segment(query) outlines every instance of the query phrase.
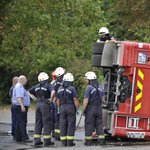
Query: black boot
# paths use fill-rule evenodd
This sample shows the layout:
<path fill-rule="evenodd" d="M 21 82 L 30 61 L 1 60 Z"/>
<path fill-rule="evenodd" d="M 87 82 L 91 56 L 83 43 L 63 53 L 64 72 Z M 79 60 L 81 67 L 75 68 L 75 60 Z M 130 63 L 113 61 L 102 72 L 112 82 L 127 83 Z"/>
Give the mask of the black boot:
<path fill-rule="evenodd" d="M 67 146 L 67 140 L 62 140 L 62 146 Z"/>
<path fill-rule="evenodd" d="M 43 141 L 42 143 L 40 138 L 34 138 L 34 145 L 42 145 L 43 143 Z"/>
<path fill-rule="evenodd" d="M 54 141 L 53 143 L 50 139 L 44 139 L 44 146 L 54 145 Z"/>
<path fill-rule="evenodd" d="M 99 139 L 99 145 L 105 145 L 105 139 Z"/>
<path fill-rule="evenodd" d="M 84 144 L 84 145 L 89 146 L 91 146 L 92 142 L 92 140 L 86 140 Z"/>
<path fill-rule="evenodd" d="M 67 140 L 67 146 L 75 146 L 75 143 L 73 143 L 73 140 Z"/>
<path fill-rule="evenodd" d="M 55 137 L 55 126 L 53 124 L 52 129 L 51 133 L 52 131 L 52 137 Z"/>

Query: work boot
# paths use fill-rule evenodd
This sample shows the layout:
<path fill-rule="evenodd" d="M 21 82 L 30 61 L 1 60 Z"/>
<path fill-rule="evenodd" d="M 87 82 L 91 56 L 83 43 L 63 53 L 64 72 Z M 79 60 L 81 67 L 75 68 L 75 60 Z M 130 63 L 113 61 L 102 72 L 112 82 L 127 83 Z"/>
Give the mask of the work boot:
<path fill-rule="evenodd" d="M 75 143 L 73 143 L 73 140 L 67 140 L 67 146 L 75 146 Z"/>
<path fill-rule="evenodd" d="M 99 139 L 98 142 L 99 140 L 99 145 L 105 145 L 105 139 Z"/>
<path fill-rule="evenodd" d="M 54 141 L 53 143 L 50 139 L 44 139 L 44 146 L 54 145 Z"/>
<path fill-rule="evenodd" d="M 52 129 L 51 133 L 52 131 L 52 137 L 55 137 L 55 126 L 53 124 Z"/>
<path fill-rule="evenodd" d="M 92 140 L 86 140 L 84 144 L 84 145 L 89 146 L 91 146 L 92 142 Z"/>
<path fill-rule="evenodd" d="M 43 143 L 43 141 L 42 143 L 40 138 L 34 138 L 34 145 L 42 145 Z"/>
<path fill-rule="evenodd" d="M 62 140 L 62 146 L 67 146 L 67 140 Z"/>
<path fill-rule="evenodd" d="M 60 141 L 60 135 L 59 137 L 60 134 L 59 133 L 55 133 L 55 140 Z"/>

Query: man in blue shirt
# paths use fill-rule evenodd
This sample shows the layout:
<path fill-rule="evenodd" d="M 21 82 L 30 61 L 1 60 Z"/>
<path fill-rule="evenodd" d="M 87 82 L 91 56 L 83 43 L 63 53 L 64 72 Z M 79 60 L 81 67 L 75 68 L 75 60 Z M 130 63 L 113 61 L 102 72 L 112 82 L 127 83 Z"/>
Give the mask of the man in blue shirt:
<path fill-rule="evenodd" d="M 77 97 L 76 89 L 72 86 L 71 85 L 72 81 L 74 81 L 74 78 L 72 74 L 70 73 L 68 73 L 64 75 L 62 86 L 59 87 L 57 94 L 57 98 L 58 114 L 59 112 L 59 106 L 60 108 L 60 137 L 63 146 L 73 146 L 76 144 L 74 143 L 73 142 L 74 137 L 76 122 L 76 108 L 77 110 L 77 115 L 80 114 L 79 102 Z"/>
<path fill-rule="evenodd" d="M 28 108 L 30 105 L 30 99 L 24 87 L 25 84 L 26 86 L 27 81 L 26 77 L 24 75 L 20 75 L 22 76 L 19 76 L 18 82 L 15 86 L 13 92 L 13 96 L 14 110 L 17 117 L 16 129 L 16 133 L 15 136 L 16 142 L 21 142 L 21 141 L 25 143 L 30 142 L 32 142 L 32 140 L 30 140 L 27 134 L 26 128 L 27 122 L 27 116 Z"/>
<path fill-rule="evenodd" d="M 102 36 L 98 38 L 97 42 L 102 42 L 111 43 L 115 43 L 116 40 L 115 39 L 113 36 L 109 35 L 109 32 L 107 28 L 106 27 L 102 27 L 99 31 L 99 35 L 100 35 Z"/>
<path fill-rule="evenodd" d="M 13 100 L 12 96 L 13 98 L 13 90 L 15 86 L 18 82 L 18 77 L 14 77 L 13 80 L 13 84 L 9 91 L 9 95 L 11 99 L 11 113 L 12 125 L 12 129 L 11 133 L 13 137 L 14 140 L 15 138 L 15 134 L 16 122 L 17 120 L 16 115 L 14 111 L 13 104 L 14 106 Z"/>
<path fill-rule="evenodd" d="M 39 84 L 36 85 L 29 89 L 28 94 L 31 98 L 35 100 L 36 98 L 34 97 L 37 97 L 35 108 L 36 110 L 36 120 L 34 132 L 34 145 L 39 145 L 43 144 L 43 142 L 41 142 L 41 136 L 42 128 L 44 128 L 43 135 L 44 141 L 44 146 L 53 145 L 55 144 L 51 141 L 51 136 L 52 122 L 51 109 L 50 104 L 55 95 L 54 86 L 47 83 L 49 77 L 45 72 L 41 72 L 38 77 Z"/>
<path fill-rule="evenodd" d="M 97 78 L 94 72 L 87 72 L 85 75 L 86 82 L 89 84 L 86 88 L 85 93 L 83 104 L 83 111 L 85 114 L 85 145 L 90 146 L 91 146 L 92 140 L 92 134 L 94 127 L 96 128 L 96 132 L 98 136 L 98 140 L 100 145 L 104 145 L 105 139 L 103 128 L 102 111 L 102 104 L 104 99 L 104 95 L 102 86 L 98 83 Z"/>

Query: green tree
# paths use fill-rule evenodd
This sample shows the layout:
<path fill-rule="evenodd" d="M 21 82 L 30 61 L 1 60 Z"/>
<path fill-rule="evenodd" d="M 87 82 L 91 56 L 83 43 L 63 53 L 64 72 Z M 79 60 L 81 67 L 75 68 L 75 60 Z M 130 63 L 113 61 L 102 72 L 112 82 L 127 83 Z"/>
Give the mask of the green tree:
<path fill-rule="evenodd" d="M 7 18 L 5 20 L 5 25 L 2 44 L 1 48 L 0 59 L 0 66 L 5 66 L 8 71 L 9 68 L 13 72 L 19 75 L 23 74 L 27 76 L 29 84 L 28 87 L 34 84 L 33 83 L 37 82 L 37 76 L 39 72 L 44 71 L 50 74 L 56 67 L 60 66 L 70 70 L 75 62 L 78 62 L 76 66 L 76 71 L 84 59 L 87 61 L 87 65 L 90 66 L 91 55 L 92 47 L 92 43 L 97 40 L 98 32 L 100 26 L 104 26 L 102 13 L 101 12 L 101 8 L 100 1 L 91 0 L 93 1 L 86 0 L 84 1 L 78 0 L 61 0 L 63 1 L 55 0 L 50 1 L 48 0 L 16 0 L 12 5 L 8 5 L 4 8 L 8 10 Z M 81 86 L 78 90 L 82 90 Z M 83 68 L 87 68 L 84 65 Z M 76 72 L 74 72 L 74 73 L 76 77 Z"/>
<path fill-rule="evenodd" d="M 150 20 L 148 19 L 150 12 L 150 1 L 148 0 L 115 0 L 115 3 L 114 3 L 112 8 L 108 11 L 111 15 L 110 18 L 110 22 L 115 25 L 113 25 L 114 31 L 116 33 L 116 37 L 122 40 L 128 39 L 129 40 L 137 40 L 143 42 L 144 42 L 144 40 L 143 36 L 145 37 L 146 36 L 149 34 L 150 34 L 149 32 L 143 32 L 143 35 L 142 37 L 140 34 L 136 34 L 138 31 L 142 29 L 149 30 L 150 28 L 149 23 L 150 25 Z"/>

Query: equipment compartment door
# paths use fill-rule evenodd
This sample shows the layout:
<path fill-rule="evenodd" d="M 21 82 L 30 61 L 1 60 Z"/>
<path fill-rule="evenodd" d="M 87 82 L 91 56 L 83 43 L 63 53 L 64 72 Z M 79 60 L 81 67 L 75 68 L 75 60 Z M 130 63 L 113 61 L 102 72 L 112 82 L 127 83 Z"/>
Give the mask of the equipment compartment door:
<path fill-rule="evenodd" d="M 134 89 L 133 100 L 132 109 L 132 113 L 139 114 L 141 114 L 150 115 L 150 69 L 136 68 L 135 82 Z"/>

